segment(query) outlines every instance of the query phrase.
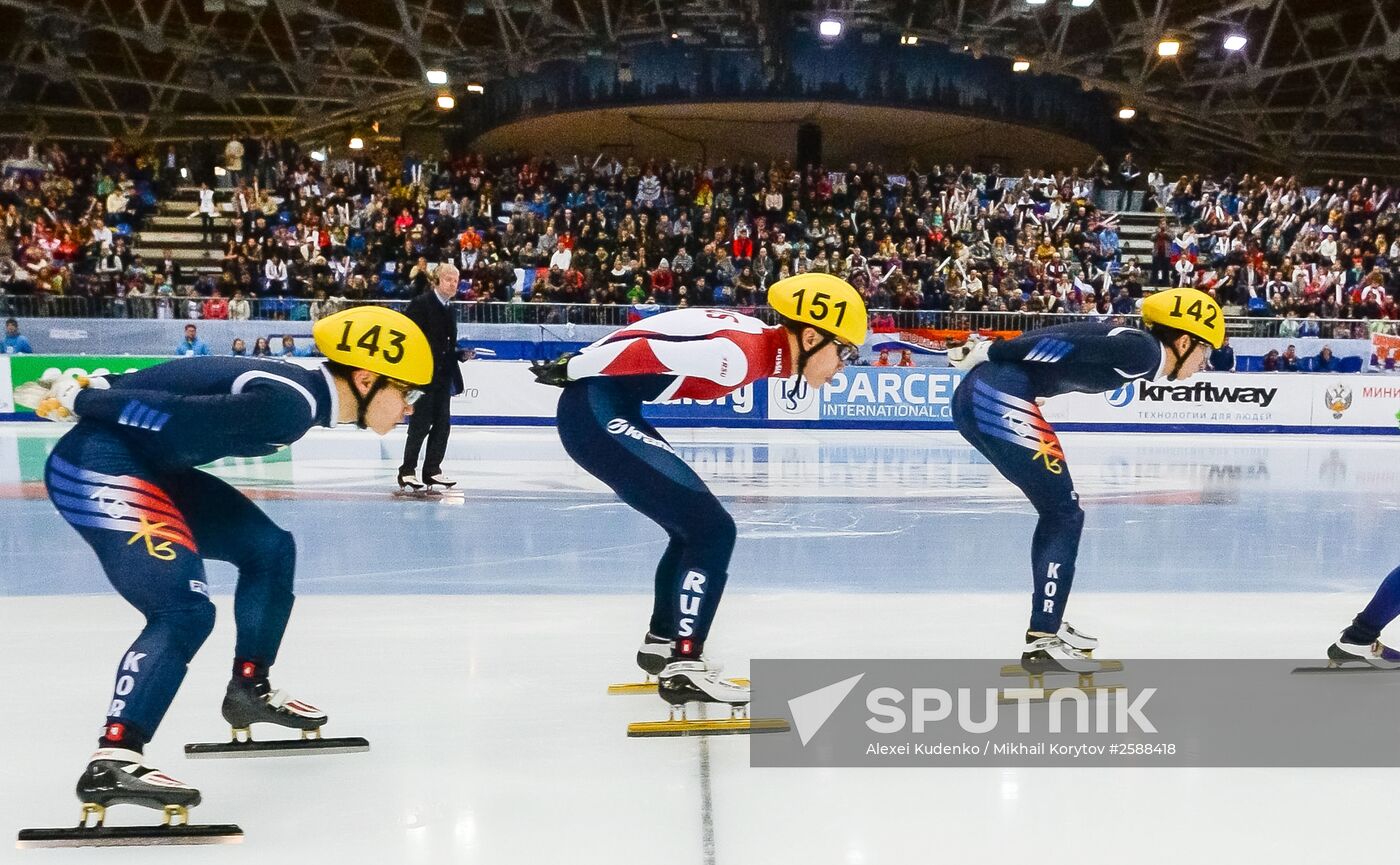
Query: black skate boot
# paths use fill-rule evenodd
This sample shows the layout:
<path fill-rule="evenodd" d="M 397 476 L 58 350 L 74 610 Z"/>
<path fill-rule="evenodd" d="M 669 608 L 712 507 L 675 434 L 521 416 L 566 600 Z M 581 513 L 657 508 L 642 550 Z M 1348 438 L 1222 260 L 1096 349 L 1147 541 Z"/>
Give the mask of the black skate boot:
<path fill-rule="evenodd" d="M 637 652 L 636 659 L 637 665 L 649 676 L 656 676 L 664 669 L 670 659 L 672 651 L 672 642 L 669 638 L 660 637 L 648 632 Z"/>
<path fill-rule="evenodd" d="M 322 738 L 321 729 L 327 720 L 326 714 L 314 706 L 291 697 L 282 691 L 272 689 L 266 678 L 266 668 L 247 661 L 230 682 L 222 706 L 222 715 L 232 728 L 232 740 L 227 743 L 195 743 L 185 745 L 185 754 L 190 758 L 286 755 L 312 753 L 349 753 L 369 750 L 369 743 L 363 737 Z M 250 727 L 257 723 L 271 724 L 301 731 L 300 739 L 255 741 Z"/>
<path fill-rule="evenodd" d="M 253 681 L 235 678 L 229 684 L 222 706 L 223 717 L 233 729 L 236 737 L 239 733 L 248 734 L 253 723 L 269 723 L 309 733 L 318 731 L 327 721 L 326 714 L 312 705 L 292 698 L 281 690 L 272 690 L 265 680 Z"/>
<path fill-rule="evenodd" d="M 201 802 L 199 791 L 156 769 L 143 765 L 141 752 L 122 748 L 101 748 L 95 753 L 77 783 L 76 792 L 82 803 L 82 817 L 77 827 L 21 829 L 15 845 L 20 848 L 55 847 L 182 845 L 202 845 L 240 842 L 244 835 L 237 825 L 190 825 L 188 810 Z M 163 811 L 163 825 L 108 827 L 104 825 L 107 808 L 114 805 L 133 805 Z M 89 818 L 96 818 L 90 826 Z"/>
<path fill-rule="evenodd" d="M 1368 666 L 1375 669 L 1388 670 L 1400 669 L 1400 652 L 1376 640 L 1370 643 L 1354 643 L 1349 640 L 1345 631 L 1340 639 L 1328 648 L 1327 653 L 1330 662 L 1337 667 L 1353 666 L 1357 667 Z"/>
<path fill-rule="evenodd" d="M 447 476 L 441 472 L 430 474 L 424 473 L 423 481 L 426 486 L 429 493 L 435 492 L 435 488 L 450 489 L 457 485 L 457 481 Z"/>
<path fill-rule="evenodd" d="M 141 753 L 125 749 L 103 748 L 94 753 L 90 762 L 78 780 L 76 791 L 84 810 L 84 824 L 88 815 L 94 815 L 98 826 L 102 825 L 107 807 L 124 804 L 164 811 L 167 825 L 176 817 L 181 824 L 188 821 L 188 809 L 197 806 L 201 800 L 200 791 L 156 769 L 143 765 Z"/>

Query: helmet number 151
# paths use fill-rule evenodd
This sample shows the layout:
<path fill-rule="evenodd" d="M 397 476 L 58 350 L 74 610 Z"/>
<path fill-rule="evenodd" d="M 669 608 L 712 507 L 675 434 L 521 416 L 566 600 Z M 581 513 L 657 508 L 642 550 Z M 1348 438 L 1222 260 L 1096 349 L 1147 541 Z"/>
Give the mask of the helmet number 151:
<path fill-rule="evenodd" d="M 824 321 L 833 307 L 836 311 L 835 326 L 840 326 L 844 318 L 848 305 L 846 301 L 839 301 L 830 305 L 831 295 L 825 292 L 818 291 L 813 293 L 810 304 L 811 315 L 815 320 Z M 793 295 L 796 301 L 796 314 L 802 314 L 807 289 L 794 290 Z"/>
<path fill-rule="evenodd" d="M 363 349 L 371 358 L 383 351 L 383 360 L 389 363 L 398 363 L 404 357 L 406 334 L 398 330 L 390 328 L 386 329 L 377 324 L 372 326 L 355 342 L 355 346 Z M 335 347 L 341 351 L 351 351 L 350 332 L 353 322 L 347 319 L 339 344 Z M 381 348 L 380 342 L 381 335 L 387 336 L 388 348 Z"/>

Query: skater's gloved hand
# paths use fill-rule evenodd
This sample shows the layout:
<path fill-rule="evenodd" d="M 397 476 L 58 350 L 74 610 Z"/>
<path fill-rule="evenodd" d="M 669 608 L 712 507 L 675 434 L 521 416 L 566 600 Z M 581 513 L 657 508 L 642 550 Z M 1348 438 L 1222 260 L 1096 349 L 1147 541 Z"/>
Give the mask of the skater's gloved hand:
<path fill-rule="evenodd" d="M 33 406 L 35 413 L 39 416 L 57 422 L 75 422 L 78 418 L 74 410 L 74 403 L 78 394 L 85 388 L 106 389 L 110 386 L 103 377 L 91 378 L 81 375 L 45 375 L 38 384 L 45 389 Z"/>
<path fill-rule="evenodd" d="M 988 353 L 993 341 L 973 335 L 960 346 L 949 348 L 948 353 L 948 360 L 951 365 L 962 370 L 970 370 L 976 366 L 988 360 Z"/>
<path fill-rule="evenodd" d="M 550 361 L 531 363 L 531 371 L 535 376 L 538 383 L 562 388 L 570 381 L 567 370 L 569 360 L 575 356 L 577 352 L 568 352 Z"/>

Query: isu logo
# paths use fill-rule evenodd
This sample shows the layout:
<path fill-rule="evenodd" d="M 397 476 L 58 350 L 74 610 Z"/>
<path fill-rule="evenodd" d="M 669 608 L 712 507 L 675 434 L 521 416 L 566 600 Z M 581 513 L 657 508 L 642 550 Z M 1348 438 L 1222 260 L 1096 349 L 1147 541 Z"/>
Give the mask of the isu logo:
<path fill-rule="evenodd" d="M 783 406 L 789 413 L 795 413 L 807 407 L 815 397 L 815 390 L 810 388 L 804 377 L 798 376 L 791 380 L 784 380 L 778 384 Z"/>
<path fill-rule="evenodd" d="M 1341 419 L 1345 411 L 1352 405 L 1353 397 L 1351 389 L 1345 384 L 1336 384 L 1325 391 L 1323 399 L 1324 404 L 1332 413 L 1334 419 Z"/>

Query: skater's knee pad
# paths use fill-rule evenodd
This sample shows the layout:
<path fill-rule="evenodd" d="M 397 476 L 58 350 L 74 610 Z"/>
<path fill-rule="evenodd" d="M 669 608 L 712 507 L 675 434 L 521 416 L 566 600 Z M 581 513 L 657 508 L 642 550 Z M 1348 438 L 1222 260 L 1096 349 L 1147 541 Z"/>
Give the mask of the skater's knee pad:
<path fill-rule="evenodd" d="M 737 527 L 732 517 L 717 501 L 710 507 L 697 509 L 687 527 L 686 536 L 687 546 L 694 550 L 705 549 L 712 550 L 724 560 L 711 566 L 721 571 L 726 569 L 728 558 L 734 548 L 737 536 Z"/>
<path fill-rule="evenodd" d="M 161 629 L 170 642 L 172 648 L 181 653 L 187 661 L 193 657 L 212 632 L 215 622 L 216 614 L 214 605 L 206 599 L 196 603 L 162 610 L 148 615 L 148 629 Z"/>
<path fill-rule="evenodd" d="M 247 551 L 238 563 L 240 570 L 240 579 L 250 576 L 273 580 L 277 588 L 291 591 L 295 571 L 296 545 L 292 534 L 275 526 L 270 525 L 249 535 L 246 541 Z"/>
<path fill-rule="evenodd" d="M 1085 518 L 1085 513 L 1076 500 L 1068 500 L 1050 509 L 1041 511 L 1042 517 L 1056 522 L 1062 529 L 1075 532 L 1082 530 Z"/>

